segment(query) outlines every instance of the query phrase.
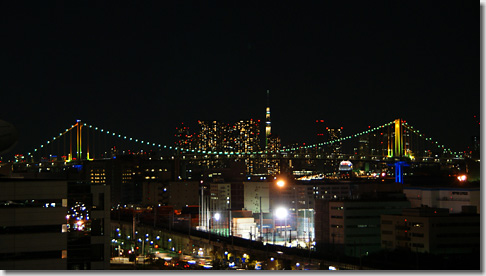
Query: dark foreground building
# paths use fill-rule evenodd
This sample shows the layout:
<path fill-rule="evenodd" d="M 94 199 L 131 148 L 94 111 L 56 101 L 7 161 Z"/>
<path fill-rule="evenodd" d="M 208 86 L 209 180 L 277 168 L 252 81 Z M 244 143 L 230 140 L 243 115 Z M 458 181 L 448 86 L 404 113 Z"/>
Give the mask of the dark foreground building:
<path fill-rule="evenodd" d="M 42 270 L 95 269 L 100 270 L 109 269 L 110 253 L 110 195 L 109 186 L 94 185 L 81 181 L 42 179 L 0 178 L 0 245 L 0 270 Z"/>

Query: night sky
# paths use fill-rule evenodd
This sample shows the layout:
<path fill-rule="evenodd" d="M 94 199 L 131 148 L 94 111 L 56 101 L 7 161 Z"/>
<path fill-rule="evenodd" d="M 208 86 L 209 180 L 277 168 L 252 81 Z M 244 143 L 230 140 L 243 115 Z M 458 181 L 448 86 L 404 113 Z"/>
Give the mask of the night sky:
<path fill-rule="evenodd" d="M 480 113 L 480 92 L 478 88 L 478 9 L 462 2 L 425 6 L 393 1 L 353 4 L 341 1 L 296 1 L 283 3 L 275 1 L 223 1 L 216 3 L 181 1 L 159 1 L 155 6 L 147 1 L 109 2 L 61 1 L 57 4 L 33 3 L 23 6 L 5 0 L 1 5 L 1 101 L 0 118 L 15 125 L 19 131 L 19 142 L 11 153 L 27 153 L 75 123 L 77 119 L 121 134 L 172 146 L 176 126 L 182 121 L 196 131 L 197 120 L 217 120 L 229 123 L 252 118 L 265 122 L 266 90 L 270 90 L 270 100 L 273 132 L 281 137 L 283 144 L 316 141 L 315 119 L 323 119 L 328 127 L 343 126 L 345 136 L 401 118 L 426 135 L 456 151 L 463 151 L 469 144 L 471 136 L 479 134 L 479 126 L 474 116 Z"/>

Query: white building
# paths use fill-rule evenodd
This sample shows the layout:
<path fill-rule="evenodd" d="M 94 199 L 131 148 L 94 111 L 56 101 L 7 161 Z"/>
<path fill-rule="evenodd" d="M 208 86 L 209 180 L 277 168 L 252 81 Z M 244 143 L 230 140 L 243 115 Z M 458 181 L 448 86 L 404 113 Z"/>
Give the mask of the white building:
<path fill-rule="evenodd" d="M 480 188 L 440 188 L 418 187 L 404 187 L 403 191 L 407 198 L 411 203 L 411 208 L 417 208 L 423 206 L 427 206 L 433 208 L 447 208 L 451 214 L 460 213 L 462 209 L 462 206 L 477 206 L 477 212 L 480 213 Z"/>
<path fill-rule="evenodd" d="M 260 211 L 265 213 L 269 212 L 270 208 L 269 203 L 270 205 L 269 192 L 269 185 L 274 184 L 271 182 L 243 182 L 244 190 L 244 209 L 250 211 L 254 213 L 260 213 Z M 260 208 L 260 197 L 261 199 L 261 211 Z"/>
<path fill-rule="evenodd" d="M 233 235 L 237 237 L 240 237 L 244 239 L 249 239 L 254 240 L 259 237 L 259 230 L 256 223 L 255 224 L 254 218 L 242 217 L 244 218 L 233 218 L 232 221 L 232 227 Z"/>

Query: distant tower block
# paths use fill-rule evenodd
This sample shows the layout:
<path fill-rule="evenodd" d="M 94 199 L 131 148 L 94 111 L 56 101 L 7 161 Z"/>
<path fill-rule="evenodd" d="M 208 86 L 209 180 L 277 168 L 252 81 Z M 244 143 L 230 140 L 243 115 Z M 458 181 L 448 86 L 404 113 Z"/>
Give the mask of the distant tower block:
<path fill-rule="evenodd" d="M 268 148 L 268 141 L 271 134 L 271 123 L 270 114 L 269 99 L 269 95 L 270 91 L 268 89 L 267 91 L 267 100 L 266 117 L 266 133 L 265 148 Z"/>

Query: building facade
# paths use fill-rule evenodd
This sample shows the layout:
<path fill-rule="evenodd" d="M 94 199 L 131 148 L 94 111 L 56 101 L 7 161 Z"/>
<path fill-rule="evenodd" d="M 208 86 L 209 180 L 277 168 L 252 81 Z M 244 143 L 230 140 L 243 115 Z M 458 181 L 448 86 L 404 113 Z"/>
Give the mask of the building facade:
<path fill-rule="evenodd" d="M 1 246 L 0 251 L 0 269 L 11 270 L 48 270 L 109 269 L 110 253 L 110 193 L 109 186 L 101 185 L 93 185 L 84 181 L 25 179 L 1 179 L 0 184 L 0 242 Z"/>
<path fill-rule="evenodd" d="M 480 248 L 480 217 L 476 212 L 475 208 L 463 208 L 465 212 L 452 214 L 445 208 L 438 208 L 421 207 L 417 208 L 404 209 L 403 214 L 391 215 L 382 215 L 381 220 L 381 232 L 382 248 L 387 250 L 400 249 L 407 249 L 414 252 L 437 254 L 462 254 L 479 252 Z"/>
<path fill-rule="evenodd" d="M 462 212 L 462 206 L 475 206 L 479 214 L 480 210 L 480 188 L 449 188 L 445 187 L 441 188 L 419 187 L 404 187 L 403 191 L 407 198 L 411 203 L 411 208 L 417 208 L 422 206 L 426 206 L 434 208 L 444 208 L 448 209 L 450 213 L 458 213 Z"/>
<path fill-rule="evenodd" d="M 68 232 L 66 218 L 68 207 L 68 196 L 67 181 L 43 181 L 1 180 L 0 185 L 0 245 L 0 270 L 64 270 L 68 268 L 67 262 L 68 254 Z"/>
<path fill-rule="evenodd" d="M 316 243 L 322 247 L 326 247 L 349 256 L 359 257 L 374 252 L 381 250 L 381 235 L 380 224 L 381 215 L 386 214 L 401 214 L 402 210 L 410 207 L 410 203 L 404 199 L 398 200 L 374 199 L 376 200 L 317 200 L 316 205 L 315 223 Z"/>

